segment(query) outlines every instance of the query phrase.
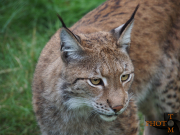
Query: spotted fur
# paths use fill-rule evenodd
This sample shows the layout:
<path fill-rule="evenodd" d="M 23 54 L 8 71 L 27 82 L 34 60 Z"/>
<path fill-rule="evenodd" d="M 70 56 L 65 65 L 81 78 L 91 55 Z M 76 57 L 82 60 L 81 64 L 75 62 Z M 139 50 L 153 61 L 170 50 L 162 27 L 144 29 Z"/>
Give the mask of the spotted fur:
<path fill-rule="evenodd" d="M 180 111 L 180 72 L 180 44 L 180 13 L 179 9 L 180 5 L 179 0 L 174 0 L 170 1 L 166 0 L 109 0 L 97 8 L 87 14 L 83 18 L 73 25 L 70 29 L 74 34 L 80 37 L 80 41 L 75 37 L 73 38 L 79 46 L 83 48 L 80 52 L 84 51 L 87 53 L 74 53 L 73 51 L 66 55 L 69 48 L 61 48 L 63 44 L 60 40 L 62 29 L 58 30 L 45 47 L 42 52 L 37 65 L 34 77 L 33 86 L 33 104 L 35 113 L 43 135 L 52 134 L 52 135 L 59 134 L 65 135 L 68 134 L 78 135 L 83 134 L 109 134 L 113 135 L 120 134 L 133 135 L 137 134 L 138 124 L 136 113 L 136 107 L 133 101 L 126 107 L 130 92 L 136 94 L 136 99 L 139 109 L 145 116 L 146 120 L 163 120 L 163 112 L 174 113 Z M 138 4 L 140 5 L 134 20 L 134 26 L 131 35 L 131 46 L 124 49 L 117 38 L 113 33 L 116 29 L 127 21 Z M 124 112 L 114 119 L 103 120 L 100 116 L 101 112 L 106 115 L 113 114 L 112 106 L 121 104 L 125 107 Z M 88 78 L 95 77 L 105 78 L 107 86 L 93 87 L 88 84 Z M 123 86 L 120 82 L 120 76 L 127 70 L 134 74 L 134 82 L 132 83 L 133 77 L 130 82 Z M 162 133 L 147 126 L 145 130 L 145 135 L 158 135 Z"/>

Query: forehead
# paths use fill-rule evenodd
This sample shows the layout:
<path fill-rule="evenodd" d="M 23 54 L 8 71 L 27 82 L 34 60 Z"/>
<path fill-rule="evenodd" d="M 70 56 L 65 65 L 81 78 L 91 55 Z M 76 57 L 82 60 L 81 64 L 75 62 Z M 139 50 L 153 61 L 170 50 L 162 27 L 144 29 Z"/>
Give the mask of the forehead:
<path fill-rule="evenodd" d="M 99 57 L 103 60 L 100 62 L 99 71 L 100 71 L 102 76 L 106 76 L 113 75 L 118 74 L 116 75 L 122 74 L 122 73 L 125 69 L 126 68 L 124 63 L 123 60 L 120 59 L 118 55 L 114 54 L 113 56 L 113 53 L 105 53 L 104 51 L 102 52 L 101 53 L 101 57 Z"/>
<path fill-rule="evenodd" d="M 103 48 L 98 51 L 94 51 L 94 56 L 92 56 L 92 60 L 94 58 L 96 62 L 93 64 L 95 64 L 94 67 L 95 65 L 94 71 L 96 71 L 96 74 L 99 74 L 105 77 L 109 77 L 111 75 L 116 76 L 116 75 L 118 76 L 124 72 L 125 71 L 127 71 L 128 65 L 125 63 L 128 63 L 129 60 L 127 56 L 121 52 L 116 50 L 114 51 L 109 48 L 105 47 Z"/>
<path fill-rule="evenodd" d="M 87 48 L 91 50 L 89 54 L 88 52 L 88 63 L 84 64 L 84 66 L 91 67 L 95 73 L 95 74 L 99 74 L 99 72 L 100 72 L 102 76 L 108 76 L 115 73 L 116 74 L 120 74 L 125 70 L 127 66 L 126 66 L 125 62 L 128 62 L 128 59 L 127 54 L 126 54 L 120 50 L 121 49 L 117 47 L 117 42 L 113 35 L 108 32 L 97 32 L 99 33 L 85 34 L 79 35 L 81 38 L 81 44 L 85 49 Z"/>
<path fill-rule="evenodd" d="M 82 34 L 78 35 L 81 37 L 81 45 L 84 47 L 91 49 L 102 49 L 104 47 L 108 47 L 112 49 L 115 48 L 113 49 L 117 48 L 116 43 L 117 45 L 117 42 L 115 38 L 111 33 L 107 32 L 98 32 L 96 33 L 86 34 Z"/>

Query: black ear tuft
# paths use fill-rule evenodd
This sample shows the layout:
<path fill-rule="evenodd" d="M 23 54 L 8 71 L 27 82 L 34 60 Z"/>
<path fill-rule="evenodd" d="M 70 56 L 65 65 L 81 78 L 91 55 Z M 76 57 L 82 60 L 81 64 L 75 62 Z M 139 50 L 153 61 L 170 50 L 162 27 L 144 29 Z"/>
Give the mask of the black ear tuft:
<path fill-rule="evenodd" d="M 72 31 L 68 29 L 65 24 L 62 18 L 58 13 L 57 15 L 63 27 L 71 33 L 76 39 L 80 44 L 81 40 L 79 36 L 74 34 L 75 33 L 71 32 Z"/>
<path fill-rule="evenodd" d="M 134 18 L 135 15 L 139 7 L 139 4 L 138 4 L 135 9 L 129 20 L 124 24 L 120 31 L 119 35 L 121 35 L 125 29 L 129 24 L 130 23 L 131 23 Z"/>
<path fill-rule="evenodd" d="M 62 18 L 58 13 L 57 15 L 58 17 L 61 22 L 62 26 L 65 28 L 67 28 Z"/>

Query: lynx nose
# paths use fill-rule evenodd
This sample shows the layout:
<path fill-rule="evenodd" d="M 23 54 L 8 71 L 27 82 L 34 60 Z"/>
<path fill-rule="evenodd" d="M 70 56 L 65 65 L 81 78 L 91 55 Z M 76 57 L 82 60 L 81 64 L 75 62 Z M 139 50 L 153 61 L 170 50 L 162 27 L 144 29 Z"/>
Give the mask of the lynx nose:
<path fill-rule="evenodd" d="M 119 112 L 123 107 L 123 105 L 119 105 L 111 108 L 113 109 L 115 113 Z"/>

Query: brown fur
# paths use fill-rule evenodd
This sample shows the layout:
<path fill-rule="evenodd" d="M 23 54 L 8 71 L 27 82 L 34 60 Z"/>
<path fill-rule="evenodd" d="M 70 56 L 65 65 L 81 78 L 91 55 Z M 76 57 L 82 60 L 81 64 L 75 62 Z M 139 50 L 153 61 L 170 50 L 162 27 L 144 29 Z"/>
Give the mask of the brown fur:
<path fill-rule="evenodd" d="M 117 98 L 113 91 L 121 87 L 113 80 L 118 80 L 117 77 L 123 70 L 115 67 L 122 67 L 123 62 L 131 63 L 130 57 L 133 61 L 135 78 L 130 90 L 136 94 L 139 109 L 145 116 L 147 120 L 163 120 L 163 113 L 167 112 L 172 113 L 178 112 L 180 109 L 180 104 L 179 100 L 180 96 L 180 54 L 180 22 L 179 0 L 170 1 L 166 0 L 121 0 L 109 0 L 86 15 L 69 29 L 82 38 L 81 44 L 89 57 L 86 61 L 74 63 L 66 67 L 61 60 L 60 45 L 60 40 L 59 36 L 61 30 L 58 30 L 44 48 L 39 59 L 34 77 L 33 90 L 33 103 L 38 122 L 41 128 L 42 133 L 47 134 L 69 134 L 64 132 L 67 131 L 76 134 L 93 134 L 89 130 L 85 131 L 79 130 L 80 127 L 87 129 L 86 125 L 76 124 L 85 118 L 76 119 L 71 123 L 66 125 L 63 121 L 63 114 L 66 116 L 62 110 L 67 110 L 65 107 L 61 108 L 62 100 L 58 88 L 63 89 L 69 86 L 66 84 L 59 86 L 59 78 L 73 82 L 73 79 L 79 76 L 83 78 L 88 76 L 86 72 L 96 72 L 92 70 L 98 67 L 94 67 L 94 65 L 101 61 L 101 72 L 102 76 L 110 77 L 109 81 L 111 85 L 107 89 L 111 92 L 104 92 L 101 102 L 106 100 L 107 98 L 111 99 L 111 104 L 124 103 L 123 99 L 127 99 L 127 95 L 122 90 L 118 92 L 119 98 Z M 94 129 L 94 134 L 118 134 L 120 133 L 128 135 L 137 134 L 137 124 L 136 109 L 134 103 L 130 102 L 129 106 L 124 113 L 120 114 L 117 120 L 110 122 L 103 122 L 99 118 L 97 124 L 95 121 L 97 116 L 91 116 L 88 125 L 89 129 Z M 119 26 L 127 21 L 138 3 L 140 6 L 135 17 L 135 22 L 131 36 L 131 46 L 129 52 L 129 56 L 124 55 L 117 49 L 116 40 L 109 32 L 111 30 Z M 150 130 L 146 127 L 146 135 L 152 135 L 160 134 L 160 132 Z M 69 97 L 64 96 L 64 100 L 68 100 Z M 130 85 L 123 89 L 129 90 Z M 61 127 L 61 131 L 57 129 L 58 126 Z M 72 113 L 67 111 L 67 113 L 73 115 Z M 103 104 L 108 105 L 104 101 Z M 129 67 L 133 70 L 133 67 Z"/>

